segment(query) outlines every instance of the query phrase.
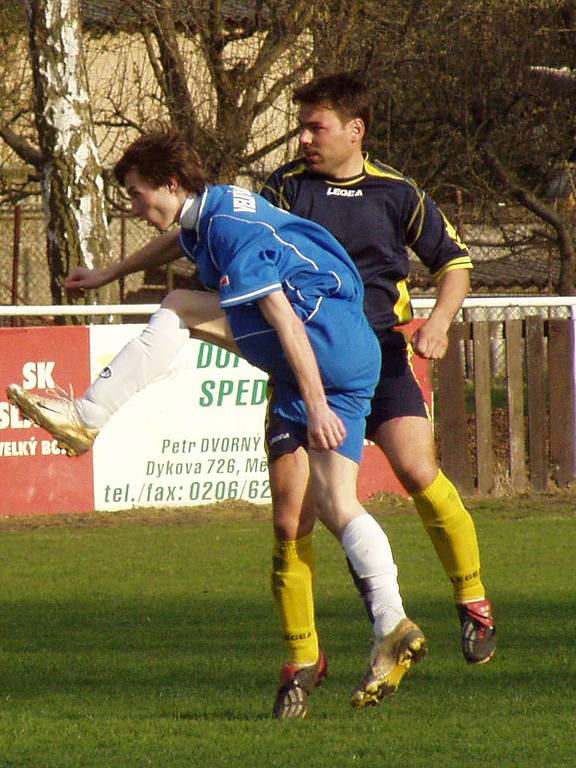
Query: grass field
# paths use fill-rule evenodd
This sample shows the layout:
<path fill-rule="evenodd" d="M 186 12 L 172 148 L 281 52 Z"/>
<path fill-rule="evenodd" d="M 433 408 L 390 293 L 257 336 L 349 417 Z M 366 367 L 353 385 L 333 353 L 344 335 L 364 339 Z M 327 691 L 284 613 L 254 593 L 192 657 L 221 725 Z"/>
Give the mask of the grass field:
<path fill-rule="evenodd" d="M 576 668 L 574 638 L 576 524 L 573 497 L 556 496 L 472 505 L 482 544 L 485 578 L 495 604 L 499 638 L 498 658 L 482 668 L 468 668 L 461 657 L 457 620 L 446 581 L 418 521 L 404 503 L 377 502 L 371 506 L 389 533 L 397 558 L 406 607 L 429 635 L 430 655 L 406 677 L 398 696 L 375 709 L 355 713 L 349 706 L 349 693 L 365 668 L 370 638 L 361 602 L 355 595 L 339 547 L 323 529 L 316 533 L 319 570 L 317 597 L 319 631 L 330 658 L 331 677 L 312 697 L 309 720 L 278 723 L 269 718 L 283 649 L 268 583 L 271 533 L 266 510 L 242 506 L 176 512 L 120 513 L 63 519 L 5 519 L 0 522 L 1 604 L 0 615 L 0 768 L 196 768 L 290 768 L 397 767 L 568 768 L 576 764 L 574 741 Z"/>

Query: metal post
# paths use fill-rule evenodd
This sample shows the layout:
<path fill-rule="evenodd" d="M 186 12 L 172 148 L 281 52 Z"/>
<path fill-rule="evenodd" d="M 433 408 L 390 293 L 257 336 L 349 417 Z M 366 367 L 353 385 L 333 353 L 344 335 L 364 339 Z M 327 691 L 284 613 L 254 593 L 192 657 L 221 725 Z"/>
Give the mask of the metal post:
<path fill-rule="evenodd" d="M 21 207 L 17 203 L 14 208 L 13 248 L 12 278 L 11 291 L 11 304 L 15 306 L 18 302 L 18 279 L 20 268 L 20 250 L 21 228 Z M 16 318 L 12 316 L 10 320 L 11 327 L 15 325 Z"/>
<path fill-rule="evenodd" d="M 123 260 L 126 256 L 126 216 L 122 213 L 120 216 L 120 258 Z M 122 276 L 119 281 L 119 300 L 122 305 L 125 299 L 125 280 Z"/>

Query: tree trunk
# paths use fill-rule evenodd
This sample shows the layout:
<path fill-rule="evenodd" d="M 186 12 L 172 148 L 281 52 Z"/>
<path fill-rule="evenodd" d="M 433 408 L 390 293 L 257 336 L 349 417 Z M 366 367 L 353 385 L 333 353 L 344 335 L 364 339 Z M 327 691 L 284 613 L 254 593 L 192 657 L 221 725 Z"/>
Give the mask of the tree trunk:
<path fill-rule="evenodd" d="M 47 251 L 53 303 L 63 304 L 64 294 L 61 281 L 73 267 L 79 265 L 90 267 L 98 266 L 102 255 L 111 251 L 105 208 L 100 164 L 94 139 L 80 26 L 79 0 L 28 0 L 30 53 L 32 62 L 35 99 L 35 115 L 41 151 L 44 159 L 42 192 L 47 224 Z"/>

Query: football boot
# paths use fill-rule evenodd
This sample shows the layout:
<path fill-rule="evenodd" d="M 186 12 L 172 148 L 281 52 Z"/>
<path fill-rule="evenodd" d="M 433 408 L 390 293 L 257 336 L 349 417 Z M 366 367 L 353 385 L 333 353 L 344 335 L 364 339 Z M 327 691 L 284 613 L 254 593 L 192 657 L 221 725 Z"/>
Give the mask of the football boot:
<path fill-rule="evenodd" d="M 55 439 L 59 447 L 65 451 L 69 456 L 78 456 L 90 450 L 99 431 L 84 424 L 79 414 L 73 397 L 60 389 L 48 390 L 48 396 L 44 397 L 25 390 L 16 384 L 10 384 L 6 390 L 9 400 L 18 407 L 22 414 L 31 421 L 49 432 Z"/>
<path fill-rule="evenodd" d="M 280 676 L 280 686 L 277 693 L 273 709 L 273 719 L 291 719 L 306 718 L 308 711 L 308 700 L 312 690 L 320 685 L 326 677 L 328 672 L 328 662 L 325 652 L 320 647 L 317 661 L 310 665 L 302 665 L 289 662 L 283 666 Z"/>
<path fill-rule="evenodd" d="M 496 650 L 496 632 L 490 600 L 484 599 L 476 601 L 458 604 L 457 608 L 461 625 L 462 650 L 466 661 L 471 664 L 484 664 L 492 659 Z"/>
<path fill-rule="evenodd" d="M 352 696 L 352 706 L 358 709 L 379 704 L 381 700 L 395 694 L 406 672 L 426 654 L 427 648 L 425 636 L 418 626 L 408 618 L 403 618 L 390 633 L 383 638 L 377 638 L 374 642 L 367 671 Z"/>

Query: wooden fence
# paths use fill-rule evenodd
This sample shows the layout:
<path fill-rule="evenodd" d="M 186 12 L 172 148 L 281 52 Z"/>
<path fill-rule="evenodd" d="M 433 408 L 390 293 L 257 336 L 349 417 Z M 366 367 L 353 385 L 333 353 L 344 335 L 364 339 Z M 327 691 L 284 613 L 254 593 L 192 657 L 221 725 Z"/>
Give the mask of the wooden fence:
<path fill-rule="evenodd" d="M 576 432 L 574 377 L 574 325 L 571 320 L 557 319 L 544 320 L 539 316 L 530 316 L 523 319 L 455 323 L 452 328 L 449 350 L 444 360 L 437 364 L 437 432 L 443 469 L 464 494 L 526 493 L 530 490 L 545 491 L 553 484 L 562 487 L 575 482 L 575 450 Z M 492 374 L 491 348 L 495 335 L 505 344 L 506 375 L 502 385 L 506 389 L 505 407 L 496 409 L 494 405 L 495 380 Z"/>

